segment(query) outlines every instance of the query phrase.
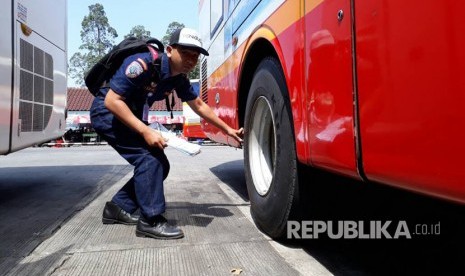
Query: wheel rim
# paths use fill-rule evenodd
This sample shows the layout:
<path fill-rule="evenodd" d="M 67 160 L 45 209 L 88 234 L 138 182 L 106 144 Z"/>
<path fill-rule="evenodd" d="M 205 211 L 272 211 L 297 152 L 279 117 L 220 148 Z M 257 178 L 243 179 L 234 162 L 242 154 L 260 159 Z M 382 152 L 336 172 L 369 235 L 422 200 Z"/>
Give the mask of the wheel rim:
<path fill-rule="evenodd" d="M 248 134 L 249 142 L 249 157 L 250 171 L 253 181 L 254 186 L 258 194 L 262 196 L 266 195 L 270 189 L 273 177 L 276 152 L 276 145 L 274 121 L 270 104 L 265 97 L 261 96 L 255 101 L 251 115 L 251 126 Z"/>

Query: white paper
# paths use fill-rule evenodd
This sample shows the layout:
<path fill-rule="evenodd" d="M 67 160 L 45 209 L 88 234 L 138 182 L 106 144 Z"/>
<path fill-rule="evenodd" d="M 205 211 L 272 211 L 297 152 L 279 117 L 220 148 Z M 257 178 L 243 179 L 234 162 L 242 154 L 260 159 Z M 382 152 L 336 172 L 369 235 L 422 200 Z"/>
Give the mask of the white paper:
<path fill-rule="evenodd" d="M 201 147 L 200 145 L 191 143 L 187 141 L 176 136 L 176 134 L 168 131 L 163 125 L 157 122 L 155 122 L 150 125 L 153 129 L 158 130 L 161 134 L 163 138 L 167 139 L 166 144 L 167 142 L 167 145 L 174 148 L 179 151 L 191 156 L 195 156 L 201 152 Z"/>

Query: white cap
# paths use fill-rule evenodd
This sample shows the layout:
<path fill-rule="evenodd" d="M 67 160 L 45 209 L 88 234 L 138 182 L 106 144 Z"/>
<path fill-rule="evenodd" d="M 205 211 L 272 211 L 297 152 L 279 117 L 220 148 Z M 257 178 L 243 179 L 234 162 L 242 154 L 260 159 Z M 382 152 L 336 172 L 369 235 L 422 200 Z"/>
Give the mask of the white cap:
<path fill-rule="evenodd" d="M 195 30 L 188 28 L 180 28 L 182 29 L 177 29 L 171 36 L 169 45 L 179 45 L 190 48 L 194 48 L 194 49 L 207 56 L 209 55 L 208 51 L 203 48 L 202 47 L 202 43 L 199 35 Z"/>

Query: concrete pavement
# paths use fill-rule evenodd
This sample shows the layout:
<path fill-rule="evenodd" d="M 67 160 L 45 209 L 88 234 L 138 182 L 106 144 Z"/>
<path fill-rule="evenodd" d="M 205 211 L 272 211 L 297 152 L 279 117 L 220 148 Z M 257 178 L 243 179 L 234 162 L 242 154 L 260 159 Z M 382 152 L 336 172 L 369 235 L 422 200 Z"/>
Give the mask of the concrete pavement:
<path fill-rule="evenodd" d="M 185 238 L 178 240 L 158 240 L 147 238 L 139 238 L 135 236 L 135 226 L 115 225 L 102 225 L 101 214 L 105 202 L 132 176 L 131 172 L 104 192 L 62 226 L 48 239 L 43 242 L 29 255 L 11 269 L 7 275 L 294 275 L 309 274 L 318 275 L 329 274 L 327 270 L 308 255 L 298 250 L 287 249 L 270 240 L 257 230 L 247 214 L 249 206 L 247 202 L 214 174 L 215 170 L 206 164 L 203 170 L 186 164 L 186 158 L 170 158 L 172 165 L 169 179 L 165 182 L 165 192 L 167 203 L 166 217 L 181 226 L 185 234 Z M 189 159 L 187 163 L 199 161 L 201 159 Z M 185 175 L 189 175 L 189 181 L 185 181 Z M 181 154 L 171 151 L 171 155 Z"/>

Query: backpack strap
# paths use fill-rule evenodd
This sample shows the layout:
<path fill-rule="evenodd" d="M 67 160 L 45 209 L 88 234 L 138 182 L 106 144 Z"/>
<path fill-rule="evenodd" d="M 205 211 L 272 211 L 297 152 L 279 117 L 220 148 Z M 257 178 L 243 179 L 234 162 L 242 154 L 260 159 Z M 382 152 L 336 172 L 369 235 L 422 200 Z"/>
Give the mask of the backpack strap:
<path fill-rule="evenodd" d="M 172 92 L 171 94 L 171 103 L 170 105 L 169 95 L 165 96 L 165 100 L 167 111 L 171 112 L 170 113 L 171 120 L 172 119 L 174 118 L 173 114 L 173 110 L 172 109 L 174 108 L 175 104 L 174 94 Z"/>
<path fill-rule="evenodd" d="M 155 74 L 157 74 L 157 76 L 155 76 L 157 83 L 160 79 L 160 75 L 161 61 L 161 57 L 158 52 L 158 51 L 154 49 L 154 47 L 148 44 L 148 48 L 152 56 L 153 61 L 152 63 L 155 69 Z M 172 93 L 171 102 L 170 104 L 169 95 L 165 96 L 165 100 L 167 111 L 171 113 L 170 114 L 171 119 L 174 119 L 173 112 L 172 108 L 173 109 L 175 105 L 175 101 L 174 96 Z"/>
<path fill-rule="evenodd" d="M 154 61 L 158 59 L 159 58 L 159 54 L 158 54 L 157 50 L 153 49 L 155 48 L 149 44 L 147 46 L 152 56 L 153 60 Z"/>

